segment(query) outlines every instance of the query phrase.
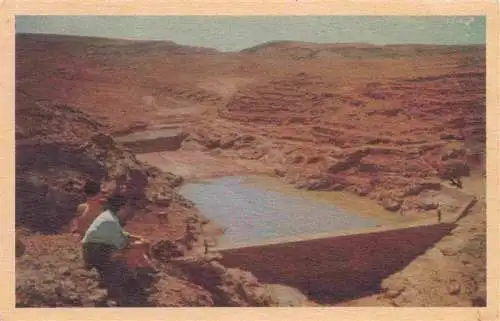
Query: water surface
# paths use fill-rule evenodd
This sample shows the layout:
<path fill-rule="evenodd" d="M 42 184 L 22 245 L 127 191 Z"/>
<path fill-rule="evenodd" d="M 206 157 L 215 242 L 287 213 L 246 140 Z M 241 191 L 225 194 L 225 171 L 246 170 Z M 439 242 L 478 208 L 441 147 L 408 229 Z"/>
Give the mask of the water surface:
<path fill-rule="evenodd" d="M 359 228 L 372 227 L 378 224 L 377 220 L 349 213 L 330 204 L 310 201 L 297 196 L 292 196 L 273 191 L 269 191 L 257 186 L 244 185 L 245 177 L 224 177 L 183 185 L 178 192 L 195 203 L 203 215 L 227 229 L 220 241 L 220 245 L 246 244 L 284 237 L 294 237 L 308 234 L 334 232 Z"/>

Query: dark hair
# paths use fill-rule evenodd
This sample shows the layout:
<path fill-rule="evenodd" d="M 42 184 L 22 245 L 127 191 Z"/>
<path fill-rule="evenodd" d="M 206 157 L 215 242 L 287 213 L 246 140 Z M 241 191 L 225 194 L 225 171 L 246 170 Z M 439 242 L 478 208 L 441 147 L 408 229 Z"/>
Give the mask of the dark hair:
<path fill-rule="evenodd" d="M 111 211 L 116 213 L 117 211 L 127 203 L 127 200 L 123 195 L 116 193 L 109 198 L 107 202 L 107 206 Z"/>
<path fill-rule="evenodd" d="M 84 187 L 84 193 L 88 196 L 94 196 L 96 195 L 101 191 L 100 184 L 94 181 L 87 181 L 87 182 Z"/>

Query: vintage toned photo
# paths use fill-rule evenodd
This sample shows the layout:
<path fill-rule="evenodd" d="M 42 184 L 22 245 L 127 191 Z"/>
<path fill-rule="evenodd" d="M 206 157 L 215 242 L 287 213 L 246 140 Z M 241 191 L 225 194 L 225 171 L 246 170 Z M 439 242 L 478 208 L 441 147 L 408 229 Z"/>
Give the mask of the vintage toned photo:
<path fill-rule="evenodd" d="M 15 307 L 486 307 L 486 18 L 482 16 L 15 16 Z"/>

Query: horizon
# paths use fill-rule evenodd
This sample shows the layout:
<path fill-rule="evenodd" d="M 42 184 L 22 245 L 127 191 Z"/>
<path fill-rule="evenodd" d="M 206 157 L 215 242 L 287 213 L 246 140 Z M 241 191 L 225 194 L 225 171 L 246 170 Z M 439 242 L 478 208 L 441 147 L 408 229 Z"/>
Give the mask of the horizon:
<path fill-rule="evenodd" d="M 89 37 L 138 41 L 170 41 L 179 45 L 210 48 L 225 52 L 235 52 L 274 42 L 303 42 L 319 44 L 367 44 L 376 46 L 395 45 L 485 45 L 485 32 L 485 16 L 303 16 L 130 16 L 16 16 L 15 34 L 36 34 Z M 205 28 L 192 28 L 200 25 Z"/>
<path fill-rule="evenodd" d="M 321 43 L 317 42 L 302 41 L 294 40 L 272 40 L 266 42 L 257 44 L 253 46 L 236 51 L 219 51 L 228 53 L 235 52 L 239 52 L 255 48 L 261 46 L 292 42 L 290 43 L 321 45 L 367 45 L 376 47 L 407 46 L 423 46 L 464 47 L 479 47 L 485 47 L 486 44 L 443 44 L 421 43 L 401 43 L 375 44 L 367 42 L 330 42 L 332 43 L 324 42 Z M 16 33 L 16 35 L 52 36 L 57 37 L 68 37 L 92 39 L 113 40 L 119 40 L 135 42 L 159 42 L 172 43 L 181 46 L 197 48 L 219 50 L 212 47 L 205 47 L 201 46 L 180 44 L 171 40 L 166 39 L 164 40 L 156 40 L 140 39 L 121 37 L 88 36 L 84 35 L 60 34 L 37 32 L 31 32 L 27 33 Z"/>

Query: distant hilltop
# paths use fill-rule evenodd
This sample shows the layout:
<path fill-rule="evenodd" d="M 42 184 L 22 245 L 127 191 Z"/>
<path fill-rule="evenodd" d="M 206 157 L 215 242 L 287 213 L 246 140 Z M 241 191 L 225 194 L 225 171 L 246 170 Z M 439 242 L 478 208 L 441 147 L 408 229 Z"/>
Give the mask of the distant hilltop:
<path fill-rule="evenodd" d="M 416 55 L 424 55 L 428 56 L 481 51 L 485 51 L 485 45 L 448 45 L 426 44 L 394 44 L 378 45 L 367 43 L 315 43 L 295 41 L 271 41 L 239 51 L 241 52 L 262 55 L 270 55 L 283 54 L 287 55 L 293 59 L 301 60 L 306 59 L 335 57 L 350 58 L 392 58 L 413 57 Z"/>
<path fill-rule="evenodd" d="M 216 53 L 219 51 L 213 48 L 182 45 L 172 41 L 166 40 L 148 40 L 134 39 L 112 38 L 89 36 L 52 34 L 36 33 L 16 33 L 16 40 L 22 40 L 31 41 L 35 40 L 40 43 L 44 42 L 49 43 L 56 43 L 60 46 L 91 46 L 95 48 L 104 47 L 108 49 L 115 47 L 120 49 L 122 53 L 127 52 L 127 49 L 134 51 L 159 50 L 171 53 Z"/>
<path fill-rule="evenodd" d="M 331 48 L 371 48 L 376 46 L 369 43 L 317 43 L 297 41 L 285 40 L 281 40 L 279 41 L 271 41 L 267 42 L 248 48 L 241 50 L 241 52 L 257 52 L 264 49 L 275 48 L 288 49 L 297 47 L 306 48 L 316 49 L 320 47 L 324 49 Z"/>

